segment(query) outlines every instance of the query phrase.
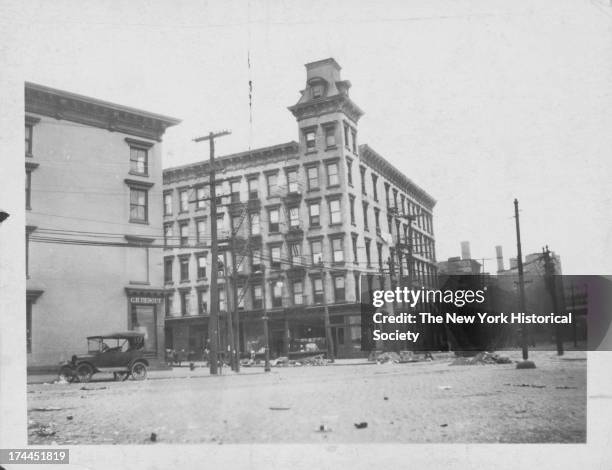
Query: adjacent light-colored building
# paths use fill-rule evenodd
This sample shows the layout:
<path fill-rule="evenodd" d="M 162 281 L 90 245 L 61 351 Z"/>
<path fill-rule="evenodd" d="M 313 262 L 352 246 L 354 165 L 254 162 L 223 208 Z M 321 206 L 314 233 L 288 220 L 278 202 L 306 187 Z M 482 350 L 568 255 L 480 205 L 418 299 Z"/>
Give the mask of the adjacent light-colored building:
<path fill-rule="evenodd" d="M 51 366 L 87 348 L 86 336 L 126 330 L 140 330 L 146 334 L 145 344 L 151 358 L 163 359 L 164 333 L 162 247 L 162 191 L 161 138 L 167 128 L 178 123 L 176 119 L 26 82 L 25 91 L 26 250 L 27 300 L 27 348 L 28 366 L 33 369 Z"/>
<path fill-rule="evenodd" d="M 221 240 L 219 282 L 222 349 L 225 342 L 223 326 L 228 321 L 224 312 L 232 308 L 232 264 L 237 265 L 235 282 L 238 286 L 239 337 L 241 352 L 258 351 L 264 345 L 262 316 L 267 312 L 270 328 L 270 348 L 273 355 L 288 355 L 325 349 L 324 304 L 329 306 L 332 339 L 337 357 L 361 356 L 359 279 L 362 273 L 409 272 L 416 284 L 429 286 L 435 283 L 436 272 L 433 227 L 434 199 L 369 146 L 359 144 L 358 122 L 363 112 L 349 97 L 350 81 L 340 79 L 340 67 L 333 58 L 306 64 L 306 84 L 297 103 L 288 108 L 297 121 L 298 140 L 218 158 L 217 213 L 218 234 Z M 168 348 L 190 352 L 197 358 L 205 346 L 208 332 L 210 244 L 209 163 L 204 161 L 164 170 L 164 224 L 167 247 L 164 251 L 165 285 L 167 290 L 166 313 L 166 344 Z M 415 216 L 411 230 L 405 215 Z M 233 251 L 229 239 L 232 234 L 236 236 Z"/>

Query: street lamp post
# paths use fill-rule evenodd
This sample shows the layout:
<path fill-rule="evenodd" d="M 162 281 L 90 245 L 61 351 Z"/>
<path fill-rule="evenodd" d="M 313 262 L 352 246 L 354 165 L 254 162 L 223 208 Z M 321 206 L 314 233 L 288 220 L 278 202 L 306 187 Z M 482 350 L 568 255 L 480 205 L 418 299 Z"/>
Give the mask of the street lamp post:
<path fill-rule="evenodd" d="M 268 323 L 269 317 L 265 313 L 263 317 L 262 317 L 264 329 L 265 352 L 265 359 L 264 372 L 270 372 L 271 368 L 270 367 L 269 341 L 269 336 Z"/>

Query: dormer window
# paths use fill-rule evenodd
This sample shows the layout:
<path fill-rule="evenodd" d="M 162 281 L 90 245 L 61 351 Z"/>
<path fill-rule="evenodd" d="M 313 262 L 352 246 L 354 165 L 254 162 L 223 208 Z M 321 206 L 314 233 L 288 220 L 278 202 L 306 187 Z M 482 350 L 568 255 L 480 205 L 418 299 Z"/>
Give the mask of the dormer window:
<path fill-rule="evenodd" d="M 309 82 L 311 97 L 312 99 L 316 99 L 321 98 L 325 96 L 327 82 L 323 78 L 319 77 L 313 77 Z"/>
<path fill-rule="evenodd" d="M 319 98 L 323 96 L 323 94 L 324 88 L 322 84 L 317 84 L 312 87 L 312 97 L 315 98 Z"/>

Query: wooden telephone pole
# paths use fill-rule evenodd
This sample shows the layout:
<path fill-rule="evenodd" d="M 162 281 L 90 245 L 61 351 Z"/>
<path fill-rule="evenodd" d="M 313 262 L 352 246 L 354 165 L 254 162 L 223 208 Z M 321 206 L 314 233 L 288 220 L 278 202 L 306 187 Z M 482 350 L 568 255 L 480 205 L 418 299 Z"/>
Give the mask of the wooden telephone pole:
<path fill-rule="evenodd" d="M 518 283 L 519 287 L 519 312 L 525 312 L 525 287 L 523 267 L 521 242 L 519 216 L 518 199 L 515 198 L 514 202 L 517 246 Z M 528 331 L 527 324 L 522 324 L 521 331 L 522 356 L 524 361 L 528 361 Z"/>
<path fill-rule="evenodd" d="M 211 247 L 210 299 L 210 312 L 208 328 L 208 335 L 210 342 L 209 367 L 211 375 L 217 375 L 218 371 L 219 346 L 218 342 L 219 328 L 219 312 L 218 289 L 218 251 L 217 228 L 217 213 L 215 175 L 215 153 L 214 138 L 221 137 L 232 133 L 229 131 L 225 130 L 220 132 L 211 132 L 207 135 L 193 139 L 196 143 L 208 140 L 210 148 L 210 155 L 209 159 L 210 165 L 210 213 Z"/>

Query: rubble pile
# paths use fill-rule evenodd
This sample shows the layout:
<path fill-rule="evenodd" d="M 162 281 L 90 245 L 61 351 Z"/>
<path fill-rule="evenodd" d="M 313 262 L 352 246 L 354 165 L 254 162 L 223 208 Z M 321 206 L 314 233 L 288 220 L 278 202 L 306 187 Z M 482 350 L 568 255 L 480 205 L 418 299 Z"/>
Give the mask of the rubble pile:
<path fill-rule="evenodd" d="M 484 352 L 480 352 L 474 356 L 470 357 L 458 357 L 449 365 L 475 365 L 498 364 L 508 364 L 512 362 L 507 356 L 501 356 L 496 353 Z"/>
<path fill-rule="evenodd" d="M 416 353 L 413 351 L 400 351 L 399 354 L 396 352 L 391 352 L 373 351 L 369 354 L 368 361 L 371 362 L 375 362 L 379 364 L 392 363 L 405 363 L 418 362 L 428 360 L 433 360 L 433 356 L 429 352 Z"/>

